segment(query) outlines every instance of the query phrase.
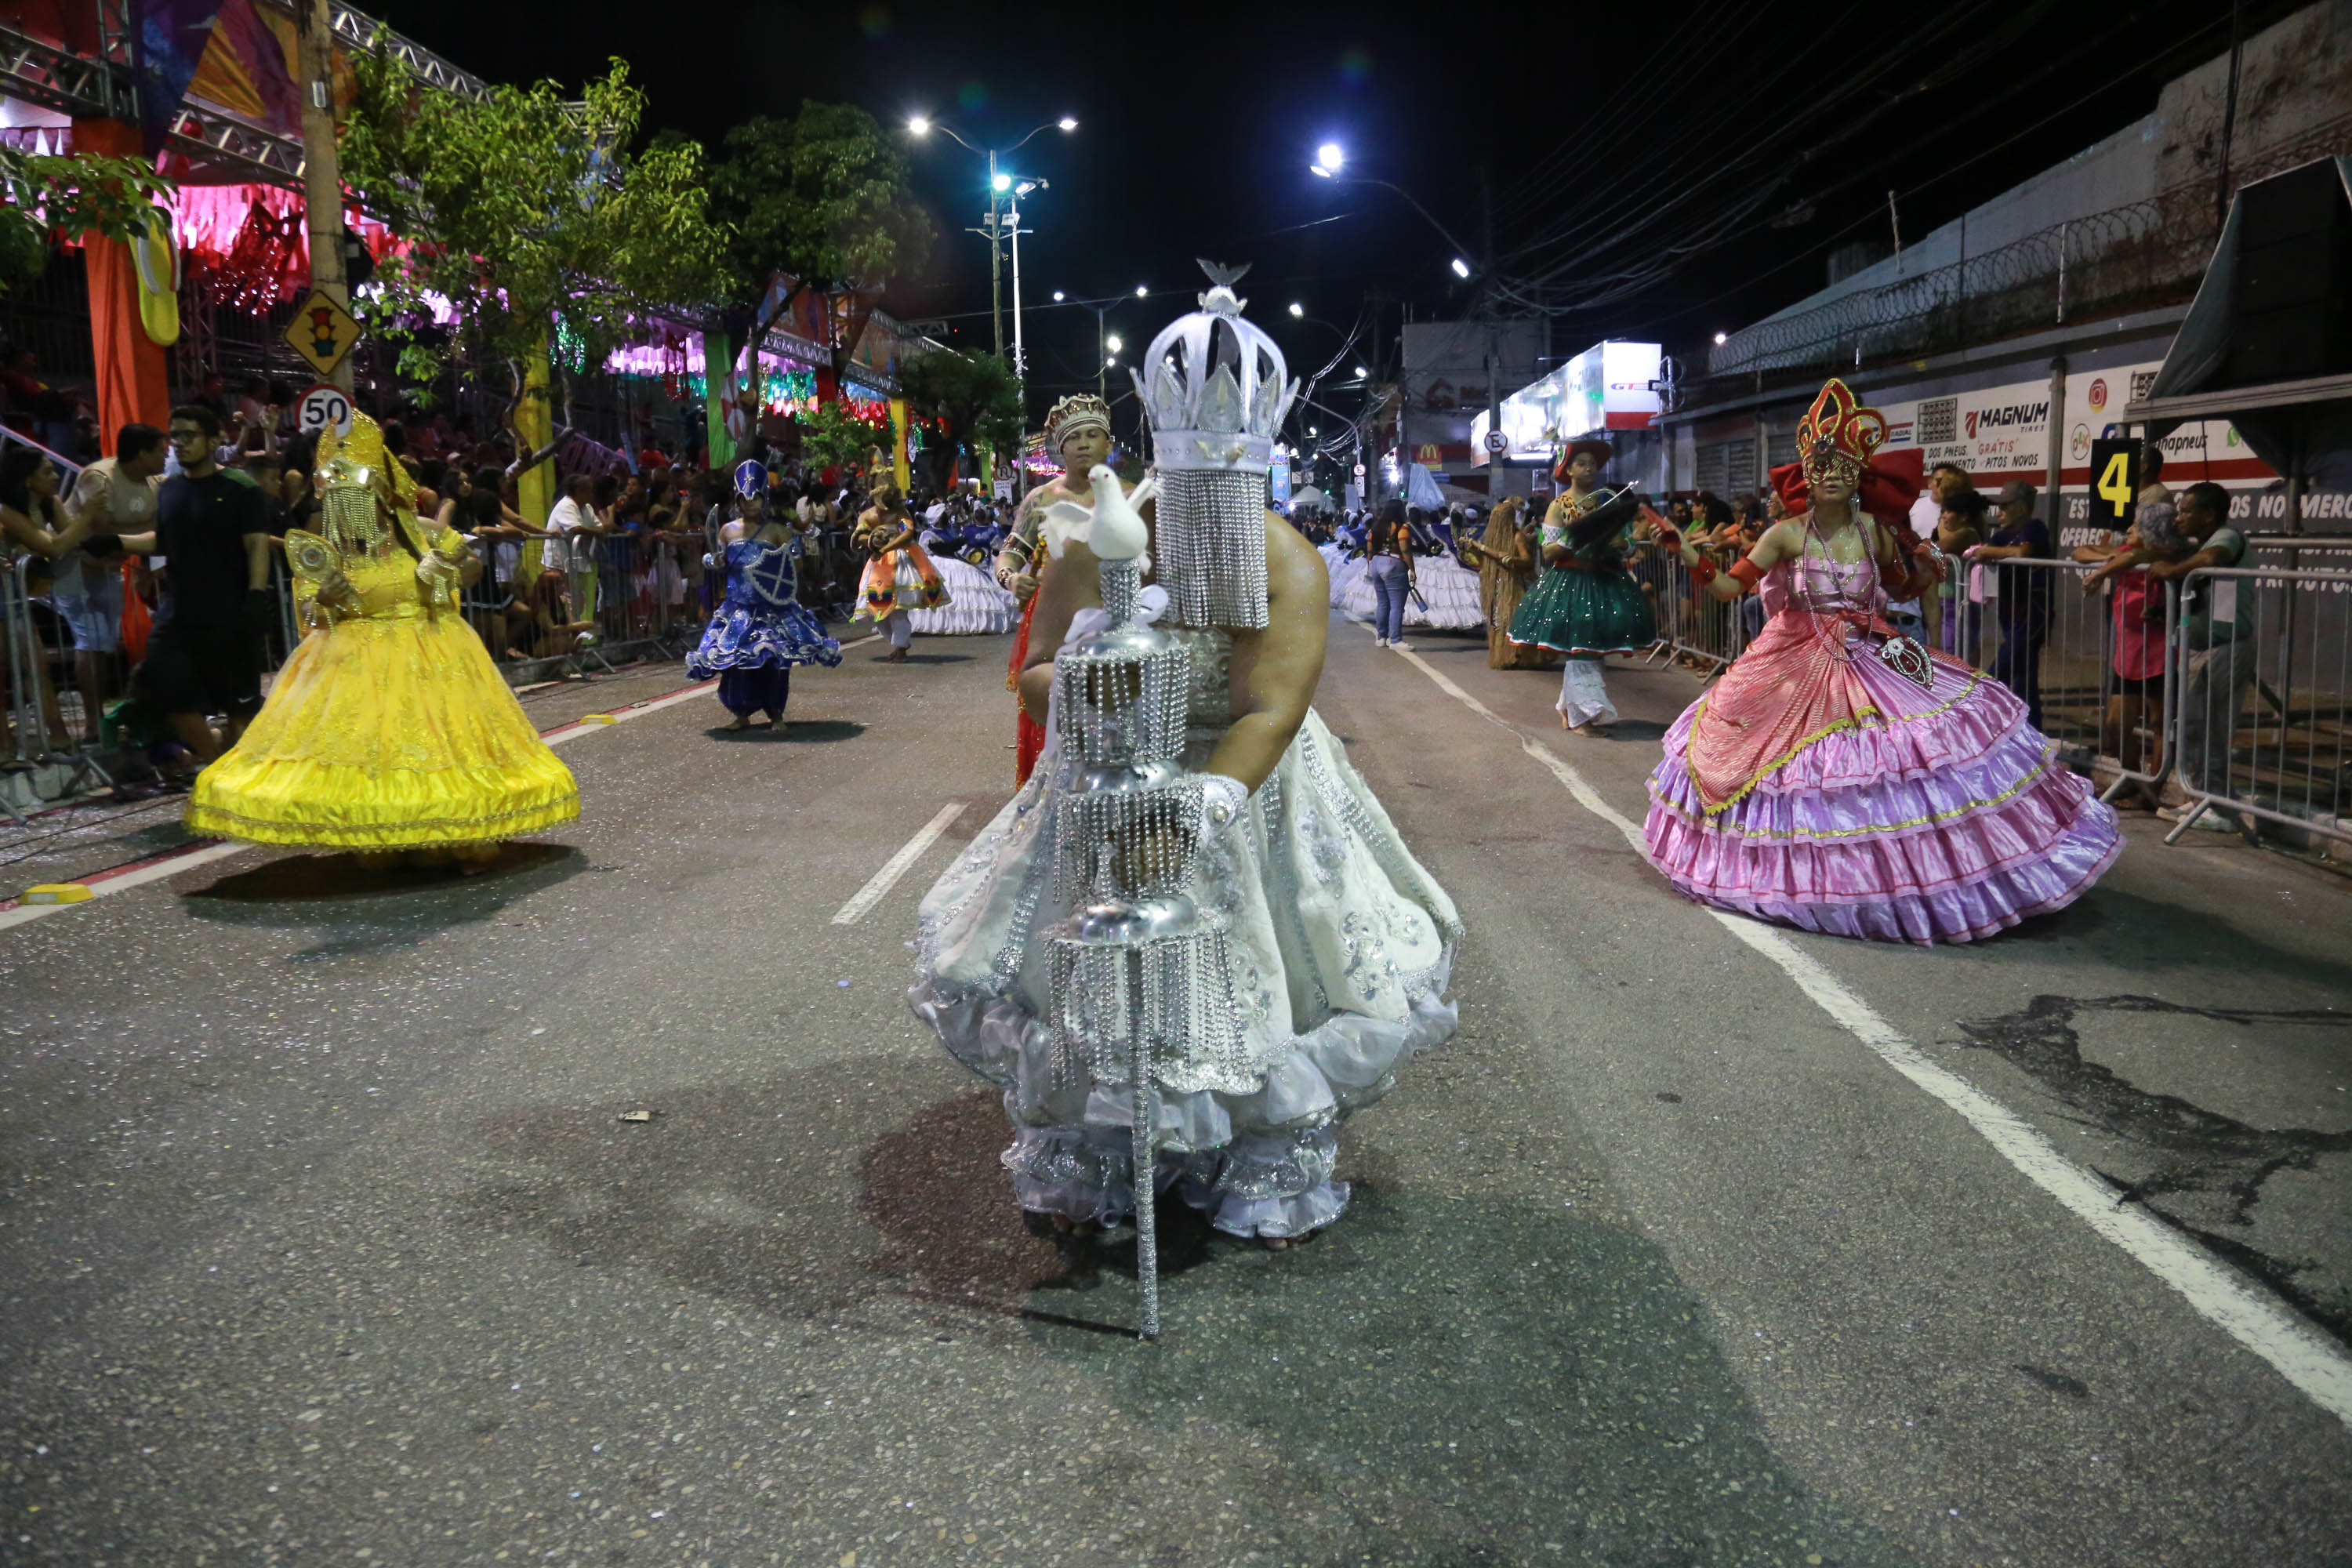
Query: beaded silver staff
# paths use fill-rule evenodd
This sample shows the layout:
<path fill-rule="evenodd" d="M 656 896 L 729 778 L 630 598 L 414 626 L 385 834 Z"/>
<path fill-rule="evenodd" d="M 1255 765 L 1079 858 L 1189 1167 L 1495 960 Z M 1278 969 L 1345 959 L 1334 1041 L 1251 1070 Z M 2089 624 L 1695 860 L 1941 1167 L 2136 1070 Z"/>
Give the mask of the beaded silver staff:
<path fill-rule="evenodd" d="M 1233 802 L 1183 765 L 1190 668 L 1186 647 L 1138 618 L 1143 528 L 1107 469 L 1098 471 L 1094 511 L 1059 502 L 1060 528 L 1048 530 L 1057 555 L 1073 517 L 1085 517 L 1098 557 L 1106 624 L 1066 643 L 1054 663 L 1059 789 L 1053 809 L 1056 869 L 1051 895 L 1067 916 L 1048 930 L 1049 1015 L 1058 1079 L 1129 1086 L 1141 1336 L 1160 1334 L 1156 1230 L 1157 1081 L 1164 1066 L 1211 1059 L 1238 1065 L 1244 1050 L 1223 920 L 1191 896 L 1203 837 L 1233 822 Z"/>

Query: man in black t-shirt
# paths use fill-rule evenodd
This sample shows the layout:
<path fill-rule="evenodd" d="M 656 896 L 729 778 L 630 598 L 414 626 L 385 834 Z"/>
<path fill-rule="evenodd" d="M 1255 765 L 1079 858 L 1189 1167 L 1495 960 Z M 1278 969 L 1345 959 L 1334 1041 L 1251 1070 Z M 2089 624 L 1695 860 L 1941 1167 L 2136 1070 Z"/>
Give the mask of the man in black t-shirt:
<path fill-rule="evenodd" d="M 184 471 L 162 483 L 152 534 L 125 536 L 126 548 L 163 557 L 165 597 L 142 664 L 133 677 L 133 693 L 144 706 L 164 715 L 201 765 L 235 742 L 260 704 L 261 635 L 275 606 L 268 587 L 270 539 L 263 500 L 250 480 L 224 472 L 215 460 L 221 427 L 218 414 L 202 404 L 173 409 L 167 434 Z M 225 730 L 216 737 L 206 718 L 215 712 L 226 715 Z"/>
<path fill-rule="evenodd" d="M 2038 669 L 2050 616 L 2052 577 L 2047 573 L 2021 569 L 2001 574 L 1999 580 L 1998 616 L 2002 641 L 1991 662 L 1990 673 L 2025 703 L 2032 727 L 2041 730 L 2043 719 Z M 1997 495 L 1998 521 L 1987 542 L 1966 552 L 1970 560 L 1988 564 L 2007 560 L 2040 560 L 2052 556 L 2050 532 L 2035 513 L 2037 490 L 2025 481 L 2011 481 Z"/>

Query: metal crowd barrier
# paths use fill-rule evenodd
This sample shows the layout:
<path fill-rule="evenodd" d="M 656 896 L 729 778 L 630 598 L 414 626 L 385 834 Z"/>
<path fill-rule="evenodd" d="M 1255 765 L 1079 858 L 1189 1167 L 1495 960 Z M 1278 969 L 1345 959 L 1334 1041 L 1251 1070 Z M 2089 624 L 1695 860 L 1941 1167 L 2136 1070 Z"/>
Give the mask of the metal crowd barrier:
<path fill-rule="evenodd" d="M 68 623 L 46 599 L 33 593 L 31 572 L 39 557 L 26 553 L 0 574 L 0 616 L 5 616 L 8 684 L 6 762 L 16 765 L 58 764 L 73 770 L 69 789 L 89 776 L 112 784 L 94 752 L 103 738 L 99 721 L 105 694 L 83 691 L 78 679 L 73 639 Z M 109 675 L 121 676 L 121 654 L 105 656 Z M 0 795 L 0 808 L 17 815 Z"/>
<path fill-rule="evenodd" d="M 2117 684 L 2111 647 L 2111 619 L 2105 598 L 2085 599 L 2080 584 L 2095 568 L 2063 560 L 2016 559 L 1973 568 L 1960 576 L 1964 584 L 1960 656 L 2009 688 L 2027 706 L 2030 721 L 2083 762 L 2097 752 L 2110 697 Z"/>
<path fill-rule="evenodd" d="M 1628 568 L 1651 599 L 1660 632 L 1650 658 L 1680 657 L 1705 667 L 1708 677 L 1720 672 L 1738 658 L 1760 625 L 1753 595 L 1729 605 L 1696 587 L 1687 570 L 1677 558 L 1650 542 L 1642 542 L 1628 561 Z"/>
<path fill-rule="evenodd" d="M 2210 624 L 2210 634 L 2177 636 L 2168 730 L 2174 738 L 2176 779 L 2191 809 L 2166 840 L 2170 844 L 2208 811 L 2219 811 L 2253 836 L 2263 824 L 2352 842 L 2352 572 L 2257 568 L 2197 569 L 2185 579 L 2181 597 L 2193 624 Z"/>

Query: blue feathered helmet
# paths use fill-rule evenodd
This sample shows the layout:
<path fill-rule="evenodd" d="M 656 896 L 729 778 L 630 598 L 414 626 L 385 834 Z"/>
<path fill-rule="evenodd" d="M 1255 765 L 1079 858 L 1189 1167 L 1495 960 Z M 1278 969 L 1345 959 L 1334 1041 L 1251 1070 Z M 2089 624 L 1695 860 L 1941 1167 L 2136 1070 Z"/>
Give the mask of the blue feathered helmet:
<path fill-rule="evenodd" d="M 748 500 L 764 499 L 767 493 L 768 484 L 767 471 L 762 464 L 753 459 L 746 459 L 736 466 L 733 474 L 734 488 L 739 498 Z"/>

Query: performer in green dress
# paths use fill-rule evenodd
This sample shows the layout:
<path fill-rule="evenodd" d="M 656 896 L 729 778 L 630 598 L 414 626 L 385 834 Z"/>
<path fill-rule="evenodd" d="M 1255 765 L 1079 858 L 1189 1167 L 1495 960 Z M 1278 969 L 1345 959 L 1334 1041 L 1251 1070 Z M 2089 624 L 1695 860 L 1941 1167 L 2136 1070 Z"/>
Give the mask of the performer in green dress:
<path fill-rule="evenodd" d="M 1509 626 L 1511 642 L 1565 654 L 1561 694 L 1556 705 L 1564 729 L 1598 738 L 1618 716 L 1605 691 L 1601 661 L 1606 654 L 1634 652 L 1653 646 L 1657 637 L 1654 614 L 1640 585 L 1623 566 L 1622 540 L 1638 512 L 1633 497 L 1607 497 L 1599 489 L 1599 476 L 1612 454 L 1607 441 L 1588 438 L 1571 444 L 1554 472 L 1569 488 L 1549 508 L 1540 537 L 1545 574 L 1522 600 Z"/>

